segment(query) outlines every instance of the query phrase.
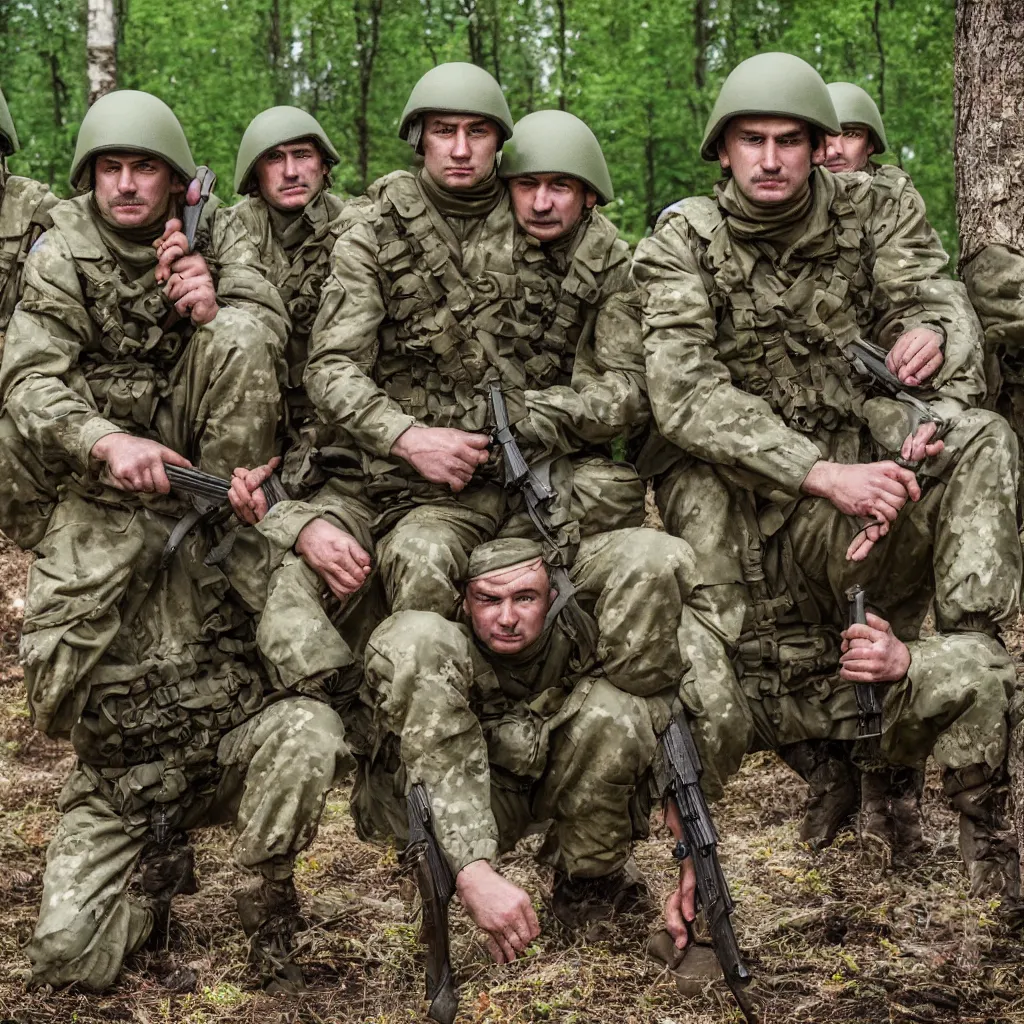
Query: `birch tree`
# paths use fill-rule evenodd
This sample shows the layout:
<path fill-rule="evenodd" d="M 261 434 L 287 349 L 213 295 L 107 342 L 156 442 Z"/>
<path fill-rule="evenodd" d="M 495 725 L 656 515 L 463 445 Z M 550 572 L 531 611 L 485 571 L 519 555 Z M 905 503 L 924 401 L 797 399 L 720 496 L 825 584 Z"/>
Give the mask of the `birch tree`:
<path fill-rule="evenodd" d="M 115 0 L 88 0 L 87 13 L 87 54 L 88 102 L 90 106 L 99 98 L 117 87 L 117 45 Z"/>

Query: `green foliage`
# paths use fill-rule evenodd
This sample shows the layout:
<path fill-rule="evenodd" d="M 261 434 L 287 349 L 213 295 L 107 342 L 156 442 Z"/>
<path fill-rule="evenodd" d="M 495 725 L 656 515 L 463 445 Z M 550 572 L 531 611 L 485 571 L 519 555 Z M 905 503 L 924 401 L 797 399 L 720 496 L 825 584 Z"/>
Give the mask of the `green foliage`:
<path fill-rule="evenodd" d="M 515 117 L 545 106 L 564 107 L 588 121 L 604 145 L 618 198 L 608 211 L 630 238 L 640 237 L 662 207 L 686 194 L 707 192 L 718 171 L 700 160 L 696 149 L 717 88 L 734 64 L 759 50 L 784 49 L 811 61 L 828 80 L 845 79 L 862 85 L 879 101 L 893 150 L 884 159 L 904 165 L 925 197 L 932 220 L 951 251 L 956 244 L 952 159 L 952 63 L 954 0 L 604 0 L 120 0 L 119 83 L 157 93 L 175 109 L 186 128 L 197 160 L 214 166 L 227 197 L 238 141 L 249 119 L 266 106 L 286 102 L 304 106 L 320 119 L 343 156 L 334 178 L 339 191 L 359 192 L 375 177 L 410 163 L 409 148 L 397 138 L 397 120 L 412 83 L 429 67 L 447 60 L 474 60 L 502 81 Z M 65 175 L 86 96 L 85 0 L 24 0 L 0 5 L 0 77 L 25 146 L 11 166 L 66 190 Z"/>

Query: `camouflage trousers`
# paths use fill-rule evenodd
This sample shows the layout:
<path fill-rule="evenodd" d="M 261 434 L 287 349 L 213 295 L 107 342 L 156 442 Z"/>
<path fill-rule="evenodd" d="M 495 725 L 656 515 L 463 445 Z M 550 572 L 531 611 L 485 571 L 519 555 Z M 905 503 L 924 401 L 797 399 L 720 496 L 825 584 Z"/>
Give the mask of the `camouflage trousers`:
<path fill-rule="evenodd" d="M 146 590 L 158 570 L 161 551 L 175 520 L 167 513 L 179 514 L 190 506 L 173 497 L 137 496 L 84 480 L 56 490 L 55 468 L 35 465 L 57 504 L 43 516 L 38 505 L 22 502 L 21 508 L 33 508 L 32 517 L 13 527 L 13 536 L 32 543 L 38 557 L 30 570 L 22 642 L 22 658 L 36 727 L 51 734 L 66 733 L 76 718 L 74 706 L 64 704 L 118 632 L 131 586 Z M 232 309 L 222 309 L 214 323 L 197 331 L 173 374 L 171 395 L 158 404 L 152 433 L 163 443 L 189 457 L 208 472 L 228 477 L 236 466 L 262 464 L 272 456 L 279 405 L 272 339 L 232 316 Z M 12 506 L 0 504 L 0 515 L 14 514 Z M 21 444 L 19 458 L 34 459 Z M 38 538 L 39 523 L 46 522 L 45 534 Z M 6 518 L 1 523 L 6 533 L 11 524 Z"/>
<path fill-rule="evenodd" d="M 152 929 L 153 913 L 129 895 L 129 884 L 147 843 L 146 836 L 131 835 L 104 792 L 100 775 L 81 764 L 67 781 L 58 804 L 63 815 L 48 850 L 39 920 L 27 950 L 35 982 L 61 985 L 78 982 L 92 991 L 104 990 L 114 983 L 125 957 L 140 948 Z M 212 800 L 195 803 L 182 825 L 187 829 L 231 822 L 237 832 L 232 851 L 237 865 L 277 881 L 291 876 L 295 856 L 313 841 L 329 790 L 340 784 L 351 764 L 340 719 L 331 709 L 305 697 L 292 697 L 271 705 L 221 739 L 216 752 L 219 780 Z"/>
<path fill-rule="evenodd" d="M 933 599 L 938 631 L 965 630 L 993 633 L 1014 622 L 1019 611 L 1022 559 L 1016 512 L 1017 446 L 1012 432 L 1003 418 L 983 410 L 971 410 L 958 416 L 944 437 L 946 449 L 921 469 L 922 499 L 905 505 L 889 532 L 860 564 L 847 561 L 844 552 L 862 525 L 821 498 L 804 498 L 784 508 L 766 503 L 755 505 L 755 483 L 733 470 L 684 459 L 657 481 L 656 497 L 667 531 L 689 542 L 710 583 L 723 587 L 717 609 L 724 633 L 736 634 L 753 623 L 755 612 L 738 583 L 754 583 L 763 572 L 768 598 L 776 602 L 776 617 L 789 616 L 793 621 L 845 624 L 845 590 L 856 582 L 868 589 L 869 601 L 903 639 L 914 638 Z"/>
<path fill-rule="evenodd" d="M 360 488 L 341 478 L 329 480 L 308 500 L 281 502 L 257 527 L 274 553 L 266 607 L 260 620 L 258 640 L 261 651 L 287 687 L 309 686 L 356 665 L 370 631 L 391 611 L 431 610 L 452 619 L 458 612 L 462 597 L 457 585 L 464 575 L 472 548 L 497 534 L 510 507 L 503 489 L 485 484 L 458 498 L 415 505 L 398 513 L 398 521 L 377 541 L 380 521 L 392 521 L 397 513 L 390 505 L 379 518 Z M 644 517 L 644 486 L 631 465 L 593 456 L 581 456 L 573 465 L 570 480 L 574 518 L 583 522 L 586 536 L 625 526 L 640 526 Z M 319 516 L 351 534 L 375 559 L 375 574 L 361 592 L 343 603 L 328 595 L 322 580 L 292 551 L 303 528 Z M 514 517 L 527 532 L 534 530 L 524 513 Z"/>

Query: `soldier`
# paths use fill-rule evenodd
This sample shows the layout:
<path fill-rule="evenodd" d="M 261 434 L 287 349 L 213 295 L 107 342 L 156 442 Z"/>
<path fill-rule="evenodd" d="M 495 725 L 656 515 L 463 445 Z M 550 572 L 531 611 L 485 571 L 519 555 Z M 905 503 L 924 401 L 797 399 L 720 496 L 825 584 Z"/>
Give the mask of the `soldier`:
<path fill-rule="evenodd" d="M 361 833 L 390 832 L 406 837 L 405 792 L 417 785 L 424 786 L 432 810 L 434 834 L 451 867 L 461 900 L 475 923 L 489 935 L 488 948 L 498 964 L 514 960 L 540 932 L 529 896 L 495 869 L 496 858 L 542 822 L 551 821 L 539 858 L 555 867 L 552 912 L 568 927 L 582 927 L 617 913 L 639 912 L 648 906 L 649 894 L 630 854 L 635 836 L 646 834 L 654 786 L 650 773 L 659 735 L 679 709 L 677 682 L 685 670 L 677 644 L 661 643 L 661 671 L 654 677 L 618 673 L 614 681 L 576 642 L 560 616 L 551 614 L 556 597 L 540 543 L 524 538 L 502 538 L 479 545 L 470 556 L 461 621 L 457 625 L 432 612 L 403 611 L 386 620 L 370 637 L 366 658 L 366 679 L 375 697 L 380 741 L 371 785 L 359 788 L 352 804 Z M 635 530 L 646 539 L 645 571 L 657 580 L 640 594 L 618 594 L 641 616 L 633 622 L 639 639 L 659 616 L 650 610 L 662 602 L 680 616 L 678 578 L 693 573 L 688 550 L 660 532 Z M 692 877 L 667 901 L 680 949 L 686 944 L 680 915 L 693 918 Z M 606 538 L 584 540 L 572 572 L 580 584 L 596 567 Z"/>
<path fill-rule="evenodd" d="M 227 232 L 213 255 L 220 275 L 216 291 L 204 256 L 189 252 L 175 215 L 196 168 L 180 125 L 167 106 L 149 94 L 126 91 L 108 95 L 91 107 L 80 129 L 71 178 L 84 194 L 53 210 L 53 225 L 27 259 L 24 295 L 11 321 L 1 376 L 7 411 L 57 502 L 29 577 L 23 653 L 29 704 L 38 729 L 71 739 L 79 760 L 58 801 L 62 817 L 48 853 L 39 921 L 28 952 L 36 982 L 104 989 L 152 932 L 163 940 L 171 896 L 195 890 L 186 832 L 195 826 L 232 820 L 238 828 L 235 859 L 261 879 L 236 899 L 255 959 L 269 982 L 294 990 L 302 974 L 287 958 L 299 920 L 292 870 L 295 855 L 312 841 L 326 795 L 350 762 L 337 714 L 315 701 L 274 692 L 243 654 L 252 639 L 247 616 L 227 600 L 227 577 L 208 560 L 210 536 L 194 530 L 175 551 L 164 549 L 181 505 L 169 492 L 163 462 L 187 466 L 189 457 L 222 476 L 241 461 L 263 462 L 273 453 L 279 408 L 276 368 L 284 335 L 284 308 L 267 291 L 255 253 L 239 234 Z M 137 904 L 126 891 L 139 864 L 146 901 Z"/>
<path fill-rule="evenodd" d="M 242 137 L 237 156 L 234 189 L 245 198 L 236 205 L 217 212 L 218 231 L 237 226 L 254 244 L 271 283 L 278 289 L 288 313 L 291 327 L 285 351 L 288 378 L 285 396 L 286 422 L 295 433 L 311 413 L 302 385 L 309 335 L 319 305 L 321 289 L 329 270 L 330 254 L 337 236 L 332 224 L 343 206 L 343 200 L 329 192 L 331 168 L 339 162 L 339 155 L 320 123 L 307 112 L 292 106 L 277 106 L 255 115 Z"/>
<path fill-rule="evenodd" d="M 573 498 L 584 535 L 643 524 L 645 488 L 630 463 L 608 459 L 606 448 L 593 443 L 595 421 L 634 437 L 644 430 L 649 416 L 643 376 L 643 354 L 636 294 L 629 276 L 630 248 L 599 208 L 614 199 L 613 186 L 599 142 L 585 122 L 564 111 L 542 109 L 517 121 L 512 138 L 504 148 L 498 175 L 507 182 L 517 224 L 515 260 L 530 302 L 525 313 L 546 324 L 549 351 L 559 354 L 563 366 L 553 385 L 528 394 L 529 416 L 517 427 L 517 433 L 541 458 L 573 453 Z M 615 375 L 599 372 L 598 367 L 615 369 Z"/>
<path fill-rule="evenodd" d="M 722 87 L 700 148 L 705 160 L 718 160 L 726 174 L 713 199 L 686 199 L 638 249 L 633 268 L 642 296 L 649 391 L 658 432 L 641 460 L 656 471 L 658 503 L 668 529 L 691 542 L 706 578 L 721 583 L 720 623 L 733 639 L 760 746 L 779 747 L 802 739 L 855 739 L 857 710 L 850 682 L 886 684 L 884 730 L 874 756 L 912 766 L 932 751 L 942 769 L 944 790 L 960 813 L 960 846 L 975 892 L 1015 896 L 1020 889 L 1016 847 L 1003 831 L 1008 700 L 1014 686 L 1014 672 L 998 633 L 1018 615 L 1021 556 L 1014 511 L 1017 473 L 1016 442 L 1002 418 L 970 407 L 983 393 L 979 326 L 960 285 L 939 274 L 946 259 L 916 194 L 901 177 L 833 176 L 822 168 L 826 135 L 840 132 L 827 88 L 810 65 L 788 54 L 762 54 L 738 65 Z M 848 347 L 870 337 L 887 350 L 886 367 L 927 401 L 927 413 L 879 394 L 873 377 L 854 368 Z M 847 586 L 865 582 L 877 615 L 843 633 Z M 938 634 L 918 640 L 920 623 L 933 598 Z"/>
<path fill-rule="evenodd" d="M 825 167 L 833 173 L 856 171 L 874 173 L 879 167 L 870 158 L 886 151 L 887 144 L 883 122 L 877 106 L 871 96 L 862 88 L 852 83 L 844 82 L 834 82 L 827 85 L 840 124 L 841 133 L 827 135 Z"/>
<path fill-rule="evenodd" d="M 800 833 L 802 839 L 818 849 L 831 843 L 839 829 L 853 821 L 860 809 L 860 833 L 878 838 L 892 848 L 914 853 L 923 847 L 920 805 L 924 782 L 924 767 L 887 766 L 877 762 L 857 768 L 852 762 L 850 746 L 836 741 L 797 743 L 779 753 L 806 781 L 811 789 Z M 866 91 L 853 83 L 837 82 L 827 85 L 842 130 L 839 135 L 827 135 L 824 167 L 833 173 L 856 172 L 892 174 L 897 178 L 906 176 L 898 167 L 883 168 L 869 158 L 888 149 L 884 127 L 877 105 Z"/>
<path fill-rule="evenodd" d="M 59 201 L 46 184 L 8 173 L 6 158 L 19 150 L 17 133 L 4 96 L 0 90 L 0 254 L 0 359 L 3 355 L 5 331 L 21 292 L 25 259 L 40 234 L 51 226 L 50 210 Z M 38 491 L 21 473 L 23 445 L 9 418 L 0 417 L 0 478 L 6 482 L 0 493 L 0 529 L 22 547 L 30 548 L 41 535 L 46 521 L 44 509 L 40 508 Z"/>

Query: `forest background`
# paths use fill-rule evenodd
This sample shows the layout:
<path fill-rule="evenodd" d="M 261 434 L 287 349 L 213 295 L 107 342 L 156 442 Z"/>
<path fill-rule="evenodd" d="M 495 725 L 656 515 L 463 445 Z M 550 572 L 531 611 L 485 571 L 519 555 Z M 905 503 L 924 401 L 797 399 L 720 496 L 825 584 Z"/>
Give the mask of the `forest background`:
<path fill-rule="evenodd" d="M 467 59 L 490 70 L 504 86 L 514 118 L 539 108 L 561 107 L 585 119 L 602 142 L 617 194 L 607 211 L 626 236 L 635 242 L 665 205 L 687 195 L 706 193 L 718 176 L 717 166 L 701 163 L 697 147 L 721 80 L 737 62 L 761 50 L 785 50 L 813 63 L 827 80 L 855 81 L 873 94 L 883 114 L 891 148 L 883 161 L 900 163 L 909 172 L 927 202 L 930 218 L 953 256 L 957 249 L 953 161 L 953 0 L 116 0 L 118 87 L 152 91 L 169 103 L 182 121 L 198 162 L 210 164 L 219 176 L 218 193 L 229 202 L 236 149 L 248 120 L 265 107 L 290 102 L 317 116 L 343 156 L 334 178 L 336 192 L 358 194 L 377 176 L 410 164 L 410 150 L 397 137 L 398 119 L 414 81 L 436 63 Z M 0 0 L 0 78 L 24 147 L 11 161 L 13 171 L 49 182 L 64 195 L 76 133 L 87 102 L 85 0 Z"/>

